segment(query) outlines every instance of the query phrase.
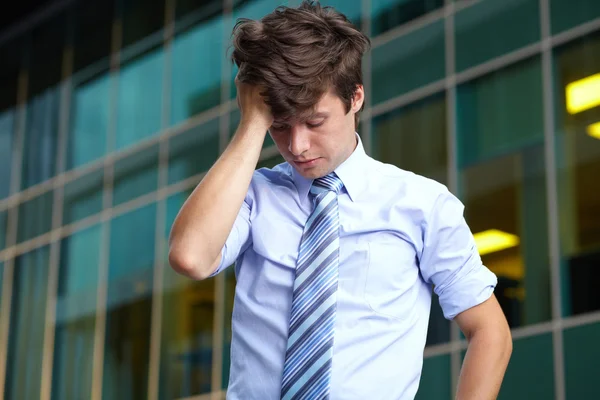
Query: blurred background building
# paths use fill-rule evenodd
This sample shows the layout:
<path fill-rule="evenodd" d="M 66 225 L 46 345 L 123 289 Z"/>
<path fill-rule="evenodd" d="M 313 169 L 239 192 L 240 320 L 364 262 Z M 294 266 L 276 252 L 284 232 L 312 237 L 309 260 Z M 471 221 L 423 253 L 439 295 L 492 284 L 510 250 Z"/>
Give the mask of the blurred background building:
<path fill-rule="evenodd" d="M 227 144 L 239 120 L 233 81 L 236 71 L 226 59 L 231 29 L 237 17 L 259 18 L 287 0 L 64 0 L 45 2 L 33 12 L 20 5 L 13 13 L 3 6 L 0 34 L 0 397 L 9 400 L 222 398 L 228 381 L 230 326 L 235 280 L 233 268 L 213 279 L 196 283 L 176 275 L 167 265 L 167 236 L 178 209 Z M 378 159 L 441 181 L 462 199 L 485 264 L 500 277 L 496 293 L 513 330 L 514 350 L 500 399 L 600 399 L 600 101 L 600 0 L 323 0 L 343 12 L 373 39 L 373 48 L 364 61 L 368 102 L 359 127 L 367 152 Z M 452 399 L 466 344 L 455 324 L 447 323 L 434 303 L 419 399 Z M 272 166 L 282 161 L 270 140 L 266 141 L 259 166 Z"/>

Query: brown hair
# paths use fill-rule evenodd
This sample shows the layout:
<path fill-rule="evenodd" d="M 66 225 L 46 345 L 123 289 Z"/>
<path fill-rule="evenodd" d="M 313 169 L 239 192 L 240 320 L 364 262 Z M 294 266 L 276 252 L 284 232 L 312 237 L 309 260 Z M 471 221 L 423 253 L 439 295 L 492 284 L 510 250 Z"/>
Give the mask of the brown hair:
<path fill-rule="evenodd" d="M 297 9 L 281 6 L 258 21 L 240 18 L 233 29 L 233 47 L 232 60 L 240 68 L 238 79 L 243 82 L 263 86 L 266 90 L 262 93 L 275 118 L 286 121 L 295 118 L 302 118 L 309 113 L 326 91 L 332 88 L 345 105 L 346 113 L 351 110 L 351 103 L 358 85 L 362 85 L 362 57 L 371 45 L 368 37 L 361 32 L 342 14 L 330 7 L 324 7 L 313 1 L 304 1 Z M 358 126 L 358 112 L 354 121 Z"/>

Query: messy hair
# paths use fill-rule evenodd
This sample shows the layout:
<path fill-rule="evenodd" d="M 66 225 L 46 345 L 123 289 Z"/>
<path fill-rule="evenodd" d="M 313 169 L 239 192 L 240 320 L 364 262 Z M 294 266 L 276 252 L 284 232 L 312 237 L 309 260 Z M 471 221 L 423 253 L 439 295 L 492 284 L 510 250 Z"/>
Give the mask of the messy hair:
<path fill-rule="evenodd" d="M 238 20 L 233 30 L 233 44 L 232 60 L 239 68 L 238 79 L 243 82 L 264 87 L 263 95 L 266 103 L 271 109 L 274 118 L 285 121 L 295 118 L 301 119 L 310 113 L 322 96 L 330 89 L 341 99 L 348 114 L 358 85 L 362 85 L 362 57 L 371 45 L 368 37 L 361 32 L 342 14 L 330 7 L 322 6 L 316 1 L 304 1 L 297 9 L 281 6 L 258 21 L 242 18 Z M 358 112 L 354 123 L 358 126 Z"/>

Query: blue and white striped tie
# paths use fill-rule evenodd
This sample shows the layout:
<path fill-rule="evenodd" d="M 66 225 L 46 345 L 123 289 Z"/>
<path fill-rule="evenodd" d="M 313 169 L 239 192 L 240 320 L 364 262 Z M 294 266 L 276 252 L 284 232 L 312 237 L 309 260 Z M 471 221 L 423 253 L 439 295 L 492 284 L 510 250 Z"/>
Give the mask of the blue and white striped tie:
<path fill-rule="evenodd" d="M 314 196 L 315 209 L 306 222 L 300 246 L 294 284 L 293 298 L 282 384 L 281 398 L 285 400 L 292 399 L 325 399 L 329 397 L 331 369 L 332 362 L 338 281 L 339 245 L 339 227 L 338 194 L 343 185 L 334 172 L 314 181 L 310 191 Z"/>

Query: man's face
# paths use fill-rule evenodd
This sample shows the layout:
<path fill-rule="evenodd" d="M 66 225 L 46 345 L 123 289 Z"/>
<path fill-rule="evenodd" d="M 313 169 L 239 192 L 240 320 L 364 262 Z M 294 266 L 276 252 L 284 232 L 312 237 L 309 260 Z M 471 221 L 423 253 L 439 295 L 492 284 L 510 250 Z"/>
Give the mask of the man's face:
<path fill-rule="evenodd" d="M 355 135 L 355 115 L 360 109 L 364 100 L 364 90 L 361 85 L 357 90 L 351 105 L 350 112 L 346 112 L 345 107 L 341 99 L 331 91 L 327 92 L 314 107 L 314 111 L 309 117 L 302 121 L 285 123 L 275 120 L 269 131 L 282 156 L 291 165 L 304 177 L 310 179 L 318 178 L 326 175 L 334 170 L 350 156 L 358 144 Z"/>

